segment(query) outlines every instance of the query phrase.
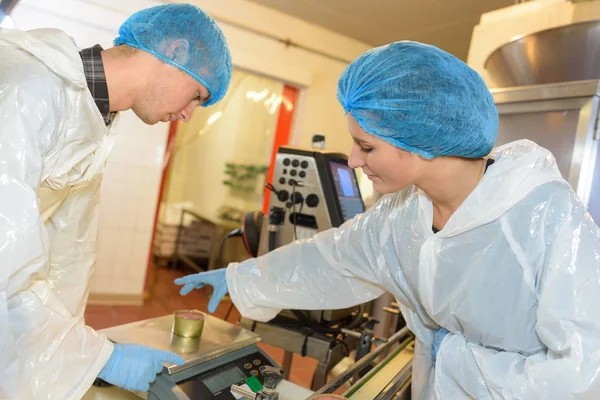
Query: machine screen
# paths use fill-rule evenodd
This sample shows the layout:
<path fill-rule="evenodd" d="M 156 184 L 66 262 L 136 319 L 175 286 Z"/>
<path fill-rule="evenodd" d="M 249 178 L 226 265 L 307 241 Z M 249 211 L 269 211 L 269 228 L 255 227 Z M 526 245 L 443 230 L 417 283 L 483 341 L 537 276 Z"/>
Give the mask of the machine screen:
<path fill-rule="evenodd" d="M 202 381 L 211 392 L 213 394 L 217 393 L 229 387 L 234 384 L 238 383 L 246 378 L 246 376 L 238 367 L 234 366 L 211 376 Z"/>
<path fill-rule="evenodd" d="M 346 221 L 352 218 L 356 215 L 364 212 L 364 206 L 360 194 L 354 170 L 345 163 L 338 161 L 330 161 L 330 166 L 341 208 L 344 221 Z"/>

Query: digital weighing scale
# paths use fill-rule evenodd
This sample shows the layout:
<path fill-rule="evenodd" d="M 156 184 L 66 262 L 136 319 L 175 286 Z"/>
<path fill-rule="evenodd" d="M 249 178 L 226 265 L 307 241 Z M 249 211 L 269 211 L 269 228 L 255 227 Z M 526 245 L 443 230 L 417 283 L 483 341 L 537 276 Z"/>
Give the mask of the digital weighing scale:
<path fill-rule="evenodd" d="M 139 344 L 179 354 L 185 361 L 184 366 L 166 365 L 147 393 L 133 392 L 138 396 L 148 400 L 197 399 L 233 400 L 242 397 L 231 393 L 230 386 L 236 384 L 256 392 L 262 389 L 264 379 L 261 373 L 267 366 L 278 367 L 276 363 L 257 346 L 260 336 L 250 331 L 208 315 L 206 317 L 201 338 L 185 338 L 172 334 L 173 314 L 162 317 L 141 321 L 106 329 L 101 331 L 113 342 L 122 344 L 131 343 Z"/>

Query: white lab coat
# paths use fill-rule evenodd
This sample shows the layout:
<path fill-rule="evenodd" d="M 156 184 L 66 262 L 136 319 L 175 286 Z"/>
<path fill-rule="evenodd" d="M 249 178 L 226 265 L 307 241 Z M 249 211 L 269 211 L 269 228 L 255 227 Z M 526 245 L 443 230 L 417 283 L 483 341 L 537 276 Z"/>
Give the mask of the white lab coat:
<path fill-rule="evenodd" d="M 0 28 L 0 399 L 79 399 L 87 391 L 112 352 L 113 345 L 106 338 L 84 324 L 83 315 L 88 293 L 88 282 L 95 262 L 100 176 L 113 141 L 87 87 L 81 60 L 74 42 L 61 31 L 47 29 L 24 32 Z"/>
<path fill-rule="evenodd" d="M 525 139 L 496 149 L 492 155 L 496 160 L 474 190 L 438 234 L 432 232 L 432 203 L 422 191 L 413 188 L 383 197 L 373 208 L 338 228 L 318 234 L 314 239 L 294 243 L 262 257 L 227 267 L 227 280 L 231 297 L 243 316 L 261 321 L 272 319 L 281 309 L 331 309 L 348 307 L 374 299 L 387 290 L 397 298 L 408 325 L 418 339 L 413 374 L 413 399 L 600 399 L 600 231 L 568 184 L 561 178 L 553 156 L 546 150 Z M 432 331 L 441 326 L 451 331 L 441 343 L 435 368 L 432 364 L 431 349 Z"/>

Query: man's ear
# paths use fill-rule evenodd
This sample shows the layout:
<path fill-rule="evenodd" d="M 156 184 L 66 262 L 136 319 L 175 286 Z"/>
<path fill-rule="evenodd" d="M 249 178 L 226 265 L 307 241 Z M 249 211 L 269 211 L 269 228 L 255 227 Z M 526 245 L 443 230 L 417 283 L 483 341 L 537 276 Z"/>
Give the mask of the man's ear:
<path fill-rule="evenodd" d="M 165 57 L 177 64 L 181 65 L 185 65 L 188 59 L 189 55 L 189 42 L 185 39 L 178 39 L 171 42 L 166 49 L 165 53 Z"/>

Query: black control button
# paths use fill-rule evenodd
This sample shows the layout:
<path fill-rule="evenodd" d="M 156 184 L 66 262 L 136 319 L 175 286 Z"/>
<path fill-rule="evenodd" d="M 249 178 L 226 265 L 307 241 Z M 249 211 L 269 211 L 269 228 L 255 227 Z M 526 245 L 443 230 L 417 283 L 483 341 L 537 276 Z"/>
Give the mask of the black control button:
<path fill-rule="evenodd" d="M 296 168 L 297 167 L 301 164 L 300 163 L 299 161 L 295 159 L 295 160 L 292 161 L 292 166 Z"/>
<path fill-rule="evenodd" d="M 285 166 L 289 166 L 291 162 L 289 158 L 285 158 L 283 162 L 284 167 Z"/>
<path fill-rule="evenodd" d="M 307 161 L 302 161 L 300 165 L 301 167 L 301 168 L 305 169 L 308 168 L 308 164 L 309 165 Z"/>
<path fill-rule="evenodd" d="M 305 178 L 306 176 L 306 172 L 304 171 L 300 171 L 299 173 L 299 177 L 301 178 Z"/>
<path fill-rule="evenodd" d="M 286 204 L 286 208 L 288 208 L 288 209 L 292 207 L 292 203 L 291 202 L 287 202 Z"/>
<path fill-rule="evenodd" d="M 251 369 L 253 367 L 251 363 L 246 363 L 245 365 L 244 363 L 244 368 L 247 369 Z"/>
<path fill-rule="evenodd" d="M 257 359 L 256 359 L 252 361 L 253 365 L 258 366 L 261 364 L 261 360 Z"/>
<path fill-rule="evenodd" d="M 285 184 L 286 183 L 286 179 L 283 177 L 282 176 L 279 180 L 280 185 L 281 184 Z"/>
<path fill-rule="evenodd" d="M 287 174 L 288 170 L 287 172 L 287 169 L 283 169 L 283 174 Z"/>
<path fill-rule="evenodd" d="M 254 376 L 256 376 L 260 373 L 256 370 L 252 370 L 251 372 L 250 370 L 250 374 Z"/>
<path fill-rule="evenodd" d="M 289 179 L 288 182 L 289 185 L 291 186 L 295 186 L 297 185 L 297 181 L 293 179 Z"/>
<path fill-rule="evenodd" d="M 302 194 L 298 192 L 295 192 L 291 195 L 290 199 L 292 203 L 298 204 L 302 203 L 302 202 L 304 199 Z"/>
<path fill-rule="evenodd" d="M 289 192 L 286 190 L 279 190 L 277 196 L 278 200 L 282 202 L 286 202 L 289 198 Z"/>
<path fill-rule="evenodd" d="M 293 169 L 290 171 L 290 175 L 295 177 L 297 174 L 297 170 Z"/>
<path fill-rule="evenodd" d="M 319 197 L 315 194 L 309 194 L 306 198 L 306 204 L 307 206 L 312 208 L 316 207 L 319 203 Z"/>

